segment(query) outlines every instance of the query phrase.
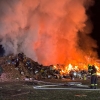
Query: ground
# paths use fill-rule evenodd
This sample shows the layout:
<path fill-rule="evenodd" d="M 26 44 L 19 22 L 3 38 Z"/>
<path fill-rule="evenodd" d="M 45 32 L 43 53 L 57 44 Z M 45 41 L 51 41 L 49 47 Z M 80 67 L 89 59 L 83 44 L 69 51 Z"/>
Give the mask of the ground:
<path fill-rule="evenodd" d="M 67 89 L 68 90 L 60 89 L 59 90 L 57 89 L 50 90 L 46 89 L 34 89 L 33 86 L 42 85 L 44 84 L 40 82 L 38 83 L 39 82 L 29 81 L 16 81 L 10 82 L 6 81 L 8 82 L 0 82 L 0 100 L 99 100 L 100 98 L 100 90 L 80 90 L 81 88 L 79 90 Z M 72 80 L 63 79 L 57 80 L 59 79 L 53 80 L 49 79 L 47 80 L 42 80 L 43 82 L 46 81 L 44 82 L 60 83 L 64 83 L 64 84 Z M 82 81 L 84 80 L 75 80 L 78 81 L 82 82 L 82 84 L 88 85 L 90 84 L 90 80 Z M 67 86 L 63 86 L 63 88 L 68 88 Z M 99 84 L 100 83 L 100 79 L 98 79 L 98 82 Z M 98 84 L 98 89 L 99 87 L 100 89 L 100 85 Z"/>

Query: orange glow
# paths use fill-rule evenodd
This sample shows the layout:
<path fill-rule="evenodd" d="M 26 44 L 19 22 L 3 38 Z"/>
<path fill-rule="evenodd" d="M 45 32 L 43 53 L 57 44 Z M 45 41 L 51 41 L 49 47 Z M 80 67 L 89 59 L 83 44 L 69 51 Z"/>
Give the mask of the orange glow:
<path fill-rule="evenodd" d="M 0 0 L 0 9 L 2 9 L 2 12 L 0 18 L 0 36 L 1 40 L 0 42 L 3 47 L 5 50 L 5 55 L 12 54 L 10 53 L 16 54 L 20 52 L 22 52 L 30 58 L 44 65 L 51 65 L 61 64 L 53 67 L 56 68 L 61 69 L 61 73 L 65 73 L 70 71 L 72 69 L 74 70 L 87 69 L 87 66 L 90 62 L 90 64 L 94 64 L 95 60 L 99 58 L 98 57 L 97 52 L 92 48 L 97 48 L 97 46 L 96 42 L 92 39 L 91 35 L 86 35 L 91 33 L 92 29 L 91 21 L 89 21 L 88 16 L 86 12 L 87 8 L 91 5 L 92 0 L 11 0 L 14 2 L 11 2 L 7 3 L 6 0 Z"/>
<path fill-rule="evenodd" d="M 56 68 L 58 67 L 54 66 L 53 65 L 54 69 L 58 69 Z"/>
<path fill-rule="evenodd" d="M 98 72 L 97 75 L 100 76 L 100 72 Z"/>
<path fill-rule="evenodd" d="M 81 64 L 83 63 L 79 64 L 75 64 L 71 65 L 73 64 L 63 65 L 56 65 L 52 66 L 57 70 L 60 69 L 60 71 L 61 69 L 60 74 L 68 74 L 71 70 L 75 71 L 79 71 L 83 70 L 88 71 L 88 65 L 86 64 Z M 97 70 L 97 75 L 100 75 L 100 67 L 99 69 L 100 64 L 96 62 L 94 64 Z"/>

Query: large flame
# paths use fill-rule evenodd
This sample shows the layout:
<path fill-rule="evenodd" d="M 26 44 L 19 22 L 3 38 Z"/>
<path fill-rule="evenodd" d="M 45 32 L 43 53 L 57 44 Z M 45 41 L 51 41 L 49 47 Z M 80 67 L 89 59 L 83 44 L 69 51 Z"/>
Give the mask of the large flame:
<path fill-rule="evenodd" d="M 70 71 L 72 71 L 79 72 L 83 70 L 87 72 L 88 74 L 88 65 L 85 63 L 77 63 L 73 65 L 71 63 L 67 65 L 60 65 L 58 64 L 53 66 L 54 69 L 59 70 L 60 68 L 60 74 L 64 74 L 62 75 L 66 74 L 65 75 L 70 73 Z M 97 75 L 99 75 L 100 77 L 100 61 L 99 63 L 96 61 L 95 60 L 92 64 L 96 67 L 97 71 Z"/>
<path fill-rule="evenodd" d="M 92 30 L 92 26 L 90 22 L 89 23 L 90 20 L 87 15 L 87 11 L 88 7 L 92 5 L 94 0 L 10 0 L 8 3 L 8 0 L 0 0 L 0 42 L 4 48 L 5 50 L 5 55 L 12 53 L 16 54 L 19 52 L 24 52 L 27 56 L 40 63 L 45 65 L 56 64 L 60 64 L 69 65 L 68 70 L 72 66 L 68 63 L 70 63 L 75 66 L 76 70 L 78 67 L 77 62 L 81 67 L 85 66 L 81 65 L 82 63 L 86 64 L 94 62 L 90 59 L 97 59 L 97 54 L 94 48 L 97 48 L 95 41 L 91 38 L 89 34 L 90 34 Z M 65 69 L 62 70 L 63 71 L 67 70 L 65 66 Z"/>

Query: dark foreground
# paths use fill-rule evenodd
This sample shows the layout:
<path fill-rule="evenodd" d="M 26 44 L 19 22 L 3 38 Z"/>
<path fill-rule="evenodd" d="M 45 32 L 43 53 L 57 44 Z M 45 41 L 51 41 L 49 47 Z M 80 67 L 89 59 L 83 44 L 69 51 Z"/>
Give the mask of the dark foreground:
<path fill-rule="evenodd" d="M 0 100 L 100 100 L 100 90 L 96 91 L 94 90 L 90 91 L 92 90 L 69 90 L 71 89 L 67 90 L 63 90 L 63 89 L 58 90 L 56 89 L 52 90 L 48 90 L 42 89 L 44 90 L 38 89 L 40 90 L 36 89 L 33 89 L 33 86 L 42 85 L 44 85 L 40 83 L 28 82 L 22 81 L 18 81 L 16 82 L 1 82 L 0 85 Z M 81 82 L 84 84 L 89 84 L 89 80 L 85 81 Z M 61 81 L 62 83 L 66 82 L 66 79 L 65 81 Z M 98 83 L 100 83 L 100 79 L 99 78 Z M 55 82 L 53 79 L 53 81 L 51 80 L 49 81 Z M 59 82 L 59 80 L 56 80 L 56 82 Z M 98 88 L 100 87 L 98 84 Z M 66 86 L 63 87 L 66 88 Z"/>

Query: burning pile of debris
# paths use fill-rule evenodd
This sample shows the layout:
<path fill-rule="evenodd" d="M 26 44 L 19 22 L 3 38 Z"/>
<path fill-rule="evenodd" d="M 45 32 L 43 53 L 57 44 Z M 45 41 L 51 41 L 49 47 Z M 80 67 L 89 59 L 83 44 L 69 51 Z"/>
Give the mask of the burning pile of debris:
<path fill-rule="evenodd" d="M 20 80 L 24 79 L 28 80 L 31 79 L 29 80 L 36 79 L 55 79 L 70 78 L 73 80 L 76 78 L 82 79 L 86 80 L 86 78 L 88 74 L 87 70 L 79 70 L 76 65 L 73 69 L 71 64 L 69 64 L 66 68 L 66 70 L 61 68 L 64 68 L 64 65 L 59 65 L 58 63 L 55 67 L 54 65 L 44 66 L 38 63 L 27 57 L 26 56 L 24 53 L 20 53 L 18 54 L 14 56 L 15 55 L 10 55 L 5 57 L 1 57 L 0 60 L 1 65 L 4 71 L 4 73 L 6 73 L 7 80 L 8 79 L 15 79 L 19 80 L 22 79 Z"/>
<path fill-rule="evenodd" d="M 54 69 L 52 65 L 48 66 L 44 66 L 40 64 L 37 62 L 36 62 L 29 58 L 24 55 L 24 53 L 19 53 L 18 55 L 14 56 L 15 55 L 10 55 L 6 57 L 1 57 L 0 59 L 0 63 L 4 71 L 2 71 L 8 75 L 5 76 L 9 79 L 30 79 L 28 78 L 33 79 L 33 78 L 36 79 L 49 78 L 53 77 L 51 78 L 58 78 L 56 77 L 60 76 L 59 70 Z"/>

